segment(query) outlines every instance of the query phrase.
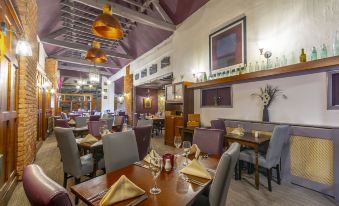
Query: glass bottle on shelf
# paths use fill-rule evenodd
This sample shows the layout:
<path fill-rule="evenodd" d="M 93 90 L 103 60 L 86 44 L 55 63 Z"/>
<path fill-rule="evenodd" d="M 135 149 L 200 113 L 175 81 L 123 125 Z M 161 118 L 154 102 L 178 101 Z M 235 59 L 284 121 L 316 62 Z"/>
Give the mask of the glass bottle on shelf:
<path fill-rule="evenodd" d="M 260 69 L 262 70 L 266 70 L 266 65 L 264 60 L 262 60 L 261 67 Z"/>
<path fill-rule="evenodd" d="M 248 66 L 248 72 L 250 72 L 248 73 L 253 72 L 253 66 L 251 62 L 250 62 Z"/>
<path fill-rule="evenodd" d="M 312 62 L 313 60 L 317 60 L 317 52 L 316 47 L 313 46 L 311 52 L 311 58 Z"/>
<path fill-rule="evenodd" d="M 329 57 L 328 56 L 326 44 L 323 44 L 321 47 L 321 55 L 320 55 L 322 59 L 325 58 Z"/>
<path fill-rule="evenodd" d="M 260 69 L 258 61 L 256 61 L 255 67 L 255 71 L 259 71 Z"/>
<path fill-rule="evenodd" d="M 334 35 L 333 46 L 333 56 L 338 56 L 339 54 L 339 42 L 338 31 L 336 31 Z"/>
<path fill-rule="evenodd" d="M 291 55 L 291 64 L 296 64 L 297 62 L 295 52 L 292 52 Z"/>
<path fill-rule="evenodd" d="M 308 61 L 307 60 L 305 52 L 305 51 L 302 47 L 301 51 L 300 58 L 299 58 L 301 63 L 304 62 Z"/>
<path fill-rule="evenodd" d="M 276 59 L 274 67 L 276 68 L 280 67 L 280 62 L 278 57 L 276 57 Z"/>

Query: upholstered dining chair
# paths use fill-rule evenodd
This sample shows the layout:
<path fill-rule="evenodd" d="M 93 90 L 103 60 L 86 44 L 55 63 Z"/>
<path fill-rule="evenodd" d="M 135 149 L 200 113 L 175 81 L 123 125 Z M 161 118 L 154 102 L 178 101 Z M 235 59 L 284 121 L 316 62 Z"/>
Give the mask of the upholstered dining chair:
<path fill-rule="evenodd" d="M 107 130 L 108 128 L 111 132 L 114 120 L 113 118 L 102 118 L 99 120 L 105 122 L 106 126 L 107 124 Z"/>
<path fill-rule="evenodd" d="M 265 168 L 267 173 L 268 187 L 269 191 L 272 191 L 271 181 L 272 177 L 272 169 L 275 168 L 277 172 L 277 183 L 279 184 L 281 183 L 280 174 L 280 160 L 282 151 L 284 146 L 287 142 L 289 138 L 289 126 L 284 125 L 280 125 L 275 127 L 271 138 L 269 144 L 267 152 L 265 156 L 260 154 L 259 155 L 259 166 Z M 239 161 L 239 176 L 241 180 L 241 175 L 242 165 L 243 161 L 253 164 L 257 163 L 256 162 L 256 155 L 254 150 L 250 149 L 247 149 L 240 152 Z"/>
<path fill-rule="evenodd" d="M 104 126 L 105 124 L 105 122 L 103 121 L 89 121 L 88 123 L 87 121 L 89 133 L 93 135 L 95 137 L 101 137 L 100 130 L 100 128 Z"/>
<path fill-rule="evenodd" d="M 137 143 L 134 131 L 127 131 L 123 132 L 118 132 L 103 136 L 102 142 L 103 140 L 103 147 L 105 164 L 106 172 L 108 173 L 117 170 L 126 166 L 132 164 L 137 161 L 139 161 L 139 155 L 138 150 Z"/>
<path fill-rule="evenodd" d="M 233 176 L 236 164 L 238 160 L 239 156 L 240 148 L 240 144 L 236 143 L 232 143 L 226 152 L 222 156 L 219 162 L 216 170 L 215 175 L 208 192 L 208 196 L 201 194 L 196 200 L 193 204 L 193 206 L 222 206 L 226 205 L 227 196 L 231 181 L 231 177 Z"/>
<path fill-rule="evenodd" d="M 66 113 L 62 112 L 61 113 L 60 115 L 62 119 L 69 120 L 69 118 Z"/>
<path fill-rule="evenodd" d="M 140 160 L 144 158 L 147 154 L 149 149 L 151 136 L 152 132 L 152 127 L 150 126 L 144 126 L 142 127 L 135 127 L 133 128 L 135 135 L 137 143 L 138 148 L 139 158 Z"/>
<path fill-rule="evenodd" d="M 54 130 L 57 141 L 59 148 L 63 164 L 64 176 L 64 181 L 63 185 L 66 189 L 67 183 L 68 178 L 74 177 L 75 184 L 79 184 L 81 176 L 89 175 L 94 176 L 94 160 L 91 153 L 80 157 L 80 154 L 78 148 L 72 129 L 68 128 L 64 128 L 56 127 Z M 76 198 L 76 205 L 78 201 Z"/>
<path fill-rule="evenodd" d="M 89 119 L 89 121 L 99 121 L 99 120 L 101 117 L 101 115 L 91 115 Z"/>
<path fill-rule="evenodd" d="M 76 127 L 76 128 L 80 128 L 85 127 L 87 126 L 87 122 L 88 118 L 87 117 L 83 117 L 77 116 L 79 117 L 75 117 Z"/>
<path fill-rule="evenodd" d="M 113 131 L 117 132 L 121 132 L 123 128 L 124 120 L 125 122 L 125 117 L 123 116 L 116 116 L 114 120 L 114 124 L 112 130 L 113 128 Z"/>
<path fill-rule="evenodd" d="M 226 128 L 224 120 L 218 119 L 216 120 L 211 120 L 211 128 L 214 129 L 218 129 L 223 131 L 224 133 L 223 135 L 227 134 Z M 225 139 L 224 143 L 227 149 L 228 145 L 229 147 L 227 139 Z"/>
<path fill-rule="evenodd" d="M 199 128 L 195 128 L 193 136 L 193 140 L 192 143 L 197 145 L 201 151 L 202 152 L 210 154 L 216 154 L 220 155 L 223 153 L 224 139 L 224 134 L 222 130 L 214 129 Z"/>
<path fill-rule="evenodd" d="M 64 119 L 56 119 L 55 122 L 55 127 L 70 128 L 71 128 L 68 123 L 68 120 Z"/>
<path fill-rule="evenodd" d="M 69 195 L 66 189 L 61 186 L 48 177 L 38 165 L 32 164 L 24 167 L 23 178 L 23 187 L 27 197 L 29 201 L 32 206 L 57 206 L 55 205 L 71 206 L 73 205 Z"/>

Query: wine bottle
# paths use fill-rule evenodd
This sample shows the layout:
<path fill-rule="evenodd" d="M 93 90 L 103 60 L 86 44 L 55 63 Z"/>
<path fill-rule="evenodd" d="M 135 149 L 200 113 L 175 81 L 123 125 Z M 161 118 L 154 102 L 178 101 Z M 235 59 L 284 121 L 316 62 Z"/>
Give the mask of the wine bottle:
<path fill-rule="evenodd" d="M 304 49 L 301 49 L 300 60 L 301 64 L 302 62 L 306 62 L 307 59 L 306 56 Z"/>

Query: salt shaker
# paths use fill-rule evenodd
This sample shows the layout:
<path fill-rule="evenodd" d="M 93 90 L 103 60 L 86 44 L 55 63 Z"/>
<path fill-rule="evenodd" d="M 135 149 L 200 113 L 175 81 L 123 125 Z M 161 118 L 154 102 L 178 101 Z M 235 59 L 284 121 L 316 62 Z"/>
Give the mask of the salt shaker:
<path fill-rule="evenodd" d="M 255 136 L 255 140 L 258 140 L 259 135 L 259 131 L 255 131 L 254 136 Z"/>
<path fill-rule="evenodd" d="M 166 172 L 169 172 L 172 168 L 171 164 L 171 160 L 169 159 L 165 159 L 165 167 L 164 167 Z"/>

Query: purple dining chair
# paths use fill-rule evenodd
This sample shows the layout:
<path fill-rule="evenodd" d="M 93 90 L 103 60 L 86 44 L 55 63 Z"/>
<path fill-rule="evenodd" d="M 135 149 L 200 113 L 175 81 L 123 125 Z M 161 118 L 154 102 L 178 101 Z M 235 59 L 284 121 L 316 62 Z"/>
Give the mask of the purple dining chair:
<path fill-rule="evenodd" d="M 99 121 L 101 117 L 100 115 L 91 115 L 89 119 L 89 121 Z"/>
<path fill-rule="evenodd" d="M 48 206 L 60 205 L 67 206 L 71 206 L 73 205 L 69 195 L 66 189 L 59 185 L 47 176 L 38 165 L 33 164 L 25 167 L 23 174 L 23 187 L 27 197 L 31 205 Z"/>
<path fill-rule="evenodd" d="M 71 128 L 68 123 L 68 120 L 64 119 L 56 119 L 55 122 L 55 127 L 70 128 Z"/>
<path fill-rule="evenodd" d="M 100 137 L 101 136 L 100 133 L 100 128 L 105 125 L 105 122 L 103 121 L 90 121 L 86 124 L 88 124 L 88 127 L 89 133 L 96 137 Z"/>
<path fill-rule="evenodd" d="M 147 155 L 150 144 L 150 142 L 152 131 L 152 126 L 144 126 L 140 127 L 135 127 L 133 128 L 135 135 L 137 143 L 138 151 L 139 155 L 139 159 L 141 160 Z"/>
<path fill-rule="evenodd" d="M 219 120 L 211 120 L 211 128 L 214 129 L 218 129 L 224 131 L 224 134 L 226 134 L 226 129 L 224 120 L 217 119 Z"/>
<path fill-rule="evenodd" d="M 113 131 L 117 132 L 121 132 L 123 128 L 124 120 L 125 122 L 125 117 L 123 116 L 116 116 L 114 120 L 113 129 Z"/>
<path fill-rule="evenodd" d="M 210 154 L 214 154 L 221 155 L 223 152 L 224 138 L 224 134 L 222 130 L 214 129 L 199 128 L 195 128 L 193 136 L 193 144 L 197 144 L 201 151 L 202 152 Z"/>

